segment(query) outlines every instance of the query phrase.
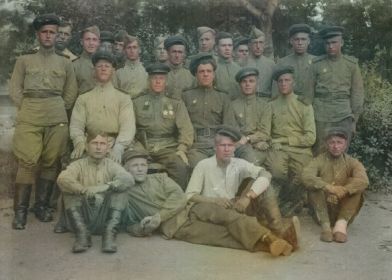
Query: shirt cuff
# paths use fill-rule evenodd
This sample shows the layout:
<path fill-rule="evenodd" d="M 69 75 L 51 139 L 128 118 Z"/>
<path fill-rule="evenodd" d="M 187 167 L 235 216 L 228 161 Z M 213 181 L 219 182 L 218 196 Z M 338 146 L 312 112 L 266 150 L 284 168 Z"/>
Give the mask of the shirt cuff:
<path fill-rule="evenodd" d="M 264 192 L 269 186 L 270 185 L 270 181 L 268 178 L 264 177 L 258 177 L 253 184 L 251 188 L 251 190 L 257 194 L 258 196 Z"/>

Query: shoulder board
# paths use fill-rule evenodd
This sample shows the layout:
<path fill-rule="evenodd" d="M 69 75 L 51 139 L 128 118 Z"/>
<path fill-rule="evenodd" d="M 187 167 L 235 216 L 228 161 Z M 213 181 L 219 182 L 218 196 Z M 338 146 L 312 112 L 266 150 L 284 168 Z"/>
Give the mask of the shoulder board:
<path fill-rule="evenodd" d="M 93 87 L 89 88 L 89 89 L 84 91 L 79 94 L 79 96 L 84 94 L 88 92 L 93 90 L 95 88 Z"/>
<path fill-rule="evenodd" d="M 182 98 L 178 98 L 171 96 L 169 96 L 165 94 L 165 98 L 166 98 L 173 102 L 178 102 L 182 100 Z"/>
<path fill-rule="evenodd" d="M 358 63 L 358 59 L 352 56 L 344 55 L 343 54 L 343 58 L 350 62 L 355 64 Z"/>
<path fill-rule="evenodd" d="M 229 95 L 226 91 L 219 88 L 215 86 L 213 87 L 214 89 L 215 90 L 219 92 L 221 92 L 227 95 Z"/>
<path fill-rule="evenodd" d="M 80 58 L 80 56 L 78 56 L 73 60 L 71 61 L 73 62 L 78 61 Z"/>
<path fill-rule="evenodd" d="M 58 50 L 55 50 L 55 52 L 57 55 L 65 57 L 65 58 L 69 59 L 71 58 L 67 55 Z"/>
<path fill-rule="evenodd" d="M 328 56 L 326 55 L 320 55 L 322 56 L 317 56 L 312 59 L 312 63 L 316 63 L 323 60 Z"/>
<path fill-rule="evenodd" d="M 139 98 L 147 95 L 149 93 L 146 91 L 141 92 L 140 94 L 133 98 L 131 99 L 135 100 Z M 122 90 L 118 88 L 115 88 L 128 95 L 129 95 L 128 93 L 123 90 Z"/>
<path fill-rule="evenodd" d="M 311 100 L 309 98 L 302 95 L 298 96 L 297 95 L 297 100 L 302 103 L 306 106 L 308 106 L 312 104 Z"/>
<path fill-rule="evenodd" d="M 39 48 L 37 47 L 29 50 L 27 50 L 22 52 L 21 55 L 25 55 L 34 54 L 38 52 L 39 50 Z"/>
<path fill-rule="evenodd" d="M 197 88 L 199 86 L 193 86 L 183 89 L 183 92 L 192 90 Z"/>
<path fill-rule="evenodd" d="M 114 86 L 115 89 L 125 94 L 129 95 L 126 91 L 118 87 Z"/>

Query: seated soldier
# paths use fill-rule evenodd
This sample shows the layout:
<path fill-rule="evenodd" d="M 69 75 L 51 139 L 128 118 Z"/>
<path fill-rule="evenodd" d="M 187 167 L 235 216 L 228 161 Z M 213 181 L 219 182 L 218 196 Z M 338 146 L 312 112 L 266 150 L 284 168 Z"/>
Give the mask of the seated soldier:
<path fill-rule="evenodd" d="M 291 243 L 295 250 L 298 246 L 299 222 L 297 217 L 293 217 L 291 221 L 283 222 L 275 194 L 274 189 L 270 187 L 271 174 L 263 168 L 255 165 L 243 159 L 233 157 L 236 143 L 240 140 L 241 136 L 240 132 L 233 128 L 225 126 L 220 126 L 215 137 L 215 155 L 199 162 L 194 169 L 190 181 L 186 190 L 186 194 L 189 200 L 193 202 L 209 202 L 227 208 L 231 208 L 236 210 L 241 213 L 245 213 L 251 216 L 255 216 L 261 220 L 265 217 L 270 228 L 277 234 Z M 253 178 L 255 181 L 247 184 L 248 178 Z"/>
<path fill-rule="evenodd" d="M 188 179 L 188 160 L 186 154 L 188 148 L 192 145 L 194 136 L 193 129 L 186 107 L 181 99 L 175 99 L 165 95 L 166 87 L 167 75 L 170 69 L 167 65 L 158 63 L 147 66 L 149 90 L 140 96 L 134 99 L 137 131 L 137 139 L 149 153 L 154 162 L 162 164 L 167 171 L 170 177 L 174 180 L 185 190 Z"/>
<path fill-rule="evenodd" d="M 63 193 L 63 199 L 66 212 L 67 228 L 71 231 L 75 232 L 76 238 L 73 248 L 74 253 L 86 251 L 91 245 L 91 240 L 90 233 L 102 234 L 102 251 L 110 253 L 117 251 L 115 240 L 115 236 L 121 221 L 121 216 L 126 204 L 126 195 L 125 190 L 135 183 L 132 176 L 127 172 L 120 165 L 106 157 L 109 150 L 108 135 L 105 133 L 98 133 L 90 132 L 87 137 L 87 152 L 88 156 L 73 162 L 65 170 L 60 173 L 57 182 Z"/>
<path fill-rule="evenodd" d="M 147 175 L 148 164 L 147 160 L 148 154 L 142 151 L 129 151 L 124 154 L 125 168 L 135 177 L 135 184 L 128 191 L 128 206 L 125 213 L 126 218 L 127 230 L 131 235 L 139 237 L 147 236 L 159 228 L 165 238 L 169 239 L 174 238 L 192 243 L 240 249 L 246 249 L 250 251 L 269 251 L 273 256 L 290 255 L 293 248 L 288 242 L 275 236 L 271 231 L 259 224 L 256 218 L 247 216 L 237 212 L 209 202 L 193 203 L 187 204 L 186 196 L 178 185 L 164 173 L 158 173 Z"/>
<path fill-rule="evenodd" d="M 256 68 L 250 67 L 246 67 L 237 72 L 235 77 L 241 88 L 241 95 L 236 99 L 232 103 L 236 119 L 239 126 L 240 130 L 243 135 L 237 146 L 235 153 L 236 157 L 242 158 L 256 165 L 260 165 L 264 163 L 267 154 L 266 150 L 270 147 L 267 141 L 271 139 L 262 131 L 265 126 L 265 117 L 264 117 L 268 103 L 263 99 L 256 96 L 256 90 L 258 83 L 258 78 L 259 72 Z"/>
<path fill-rule="evenodd" d="M 109 145 L 111 149 L 109 157 L 120 164 L 123 151 L 128 148 L 133 140 L 135 132 L 135 121 L 132 101 L 125 93 L 113 87 L 111 80 L 114 72 L 115 59 L 113 55 L 105 51 L 99 51 L 94 54 L 92 58 L 97 84 L 95 88 L 80 96 L 77 99 L 72 113 L 70 125 L 70 134 L 74 147 L 71 158 L 76 159 L 81 157 L 85 151 L 86 138 L 85 134 L 92 130 L 97 131 L 103 131 L 109 134 Z"/>
<path fill-rule="evenodd" d="M 313 109 L 311 105 L 304 104 L 293 91 L 294 83 L 293 75 L 294 71 L 293 66 L 279 66 L 274 68 L 273 78 L 277 83 L 279 94 L 277 98 L 270 102 L 265 115 L 265 122 L 266 126 L 265 133 L 271 137 L 271 148 L 268 152 L 266 162 L 266 166 L 272 174 L 275 186 L 280 188 L 279 193 L 279 197 L 282 214 L 288 216 L 297 211 L 301 210 L 304 203 L 305 192 L 300 182 L 303 166 L 311 160 L 312 156 L 311 148 L 315 141 L 316 135 Z"/>
<path fill-rule="evenodd" d="M 363 200 L 363 194 L 369 183 L 365 168 L 359 161 L 345 153 L 348 142 L 348 135 L 343 129 L 335 128 L 328 131 L 325 141 L 327 151 L 321 154 L 315 158 L 304 168 L 302 178 L 304 184 L 308 191 L 309 202 L 314 211 L 315 216 L 322 229 L 320 239 L 328 243 L 333 241 L 342 243 L 347 241 L 347 225 L 352 222 L 362 206 Z M 334 227 L 331 232 L 331 225 Z"/>

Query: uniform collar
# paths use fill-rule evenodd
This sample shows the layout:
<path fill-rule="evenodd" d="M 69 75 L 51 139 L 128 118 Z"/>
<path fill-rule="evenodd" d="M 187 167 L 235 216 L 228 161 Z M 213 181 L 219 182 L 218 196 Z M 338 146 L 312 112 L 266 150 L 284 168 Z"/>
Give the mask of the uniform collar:
<path fill-rule="evenodd" d="M 46 48 L 40 47 L 38 51 L 38 53 L 44 56 L 46 56 L 51 55 L 55 53 L 55 48 L 53 47 L 48 49 Z"/>
<path fill-rule="evenodd" d="M 218 63 L 223 64 L 231 64 L 232 62 L 232 60 L 231 59 L 227 59 L 220 56 L 218 56 Z"/>
<path fill-rule="evenodd" d="M 140 60 L 132 61 L 128 59 L 127 59 L 125 63 L 125 64 L 131 68 L 135 68 L 140 64 Z"/>
<path fill-rule="evenodd" d="M 88 156 L 87 159 L 89 165 L 94 165 L 98 166 L 102 164 L 105 159 L 105 158 L 100 159 L 96 159 L 90 156 Z"/>

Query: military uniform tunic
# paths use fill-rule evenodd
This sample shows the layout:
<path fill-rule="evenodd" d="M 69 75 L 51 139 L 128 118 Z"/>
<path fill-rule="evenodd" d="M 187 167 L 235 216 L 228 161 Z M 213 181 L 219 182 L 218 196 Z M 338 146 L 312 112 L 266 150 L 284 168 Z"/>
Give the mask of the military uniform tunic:
<path fill-rule="evenodd" d="M 191 167 L 194 167 L 199 160 L 214 155 L 214 140 L 216 129 L 219 125 L 225 124 L 237 127 L 233 109 L 228 96 L 224 93 L 213 88 L 207 88 L 197 87 L 184 91 L 183 99 L 189 113 L 190 118 L 195 131 L 195 141 L 191 149 L 188 154 Z"/>
<path fill-rule="evenodd" d="M 79 58 L 73 61 L 74 70 L 76 75 L 77 82 L 78 92 L 79 95 L 84 93 L 90 90 L 95 87 L 96 83 L 96 81 L 94 77 L 95 69 L 94 71 L 94 66 L 91 59 L 91 55 L 87 54 L 84 50 Z"/>
<path fill-rule="evenodd" d="M 195 82 L 194 83 L 194 78 L 188 69 L 187 70 L 184 66 L 180 66 L 168 65 L 171 69 L 167 76 L 167 84 L 166 89 L 167 89 L 166 93 L 169 97 L 177 99 L 181 99 L 183 91 L 183 90 L 191 88 Z"/>
<path fill-rule="evenodd" d="M 192 146 L 194 135 L 192 124 L 185 106 L 182 100 L 170 98 L 163 94 L 157 94 L 149 91 L 134 100 L 137 129 L 137 139 L 142 143 L 144 148 L 148 151 L 153 160 L 163 164 L 166 168 L 169 174 L 181 187 L 185 188 L 188 177 L 187 167 L 183 161 L 175 154 L 178 149 L 185 152 Z"/>
<path fill-rule="evenodd" d="M 322 223 L 330 222 L 330 219 L 334 221 L 342 218 L 348 221 L 352 221 L 355 216 L 358 212 L 361 206 L 363 198 L 363 193 L 369 183 L 365 168 L 359 161 L 346 154 L 344 154 L 337 158 L 332 157 L 327 151 L 313 159 L 303 170 L 302 179 L 304 185 L 309 191 L 309 197 L 311 204 L 315 211 L 318 219 Z M 341 203 L 335 205 L 326 201 L 326 196 L 324 190 L 328 184 L 344 187 L 348 191 L 348 195 L 339 202 Z"/>
<path fill-rule="evenodd" d="M 98 85 L 92 90 L 78 97 L 72 114 L 70 128 L 70 133 L 74 146 L 81 142 L 86 141 L 86 132 L 91 131 L 102 131 L 107 133 L 111 136 L 115 138 L 115 143 L 121 144 L 124 148 L 128 148 L 134 138 L 135 132 L 135 119 L 132 101 L 125 93 L 114 88 L 111 81 L 104 85 Z"/>
<path fill-rule="evenodd" d="M 271 95 L 272 81 L 272 77 L 273 69 L 275 65 L 274 61 L 264 56 L 260 56 L 259 58 L 256 58 L 251 55 L 247 58 L 247 62 L 246 67 L 254 67 L 258 69 L 259 73 L 258 79 L 257 94 L 259 96 L 266 97 L 270 97 Z"/>
<path fill-rule="evenodd" d="M 18 58 L 10 81 L 10 97 L 19 108 L 16 127 L 13 142 L 13 151 L 19 162 L 16 183 L 33 183 L 34 177 L 32 170 L 40 159 L 42 168 L 41 177 L 50 180 L 54 180 L 56 175 L 56 162 L 64 151 L 68 137 L 67 116 L 66 109 L 71 109 L 76 98 L 77 92 L 75 75 L 70 60 L 63 56 L 56 53 L 53 48 L 49 50 L 41 48 L 33 54 L 24 55 Z"/>
<path fill-rule="evenodd" d="M 127 93 L 133 98 L 138 96 L 146 89 L 147 85 L 147 80 L 148 76 L 141 62 L 134 63 L 129 60 L 127 60 L 124 67 L 117 70 L 114 79 L 114 85 Z"/>
<path fill-rule="evenodd" d="M 239 84 L 235 81 L 235 76 L 241 68 L 238 64 L 232 61 L 226 60 L 220 57 L 219 57 L 217 61 L 217 68 L 215 72 L 216 87 L 223 91 L 227 93 L 232 100 L 238 97 L 240 91 Z"/>

